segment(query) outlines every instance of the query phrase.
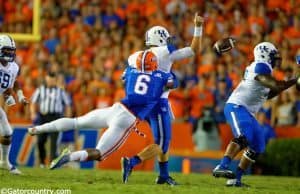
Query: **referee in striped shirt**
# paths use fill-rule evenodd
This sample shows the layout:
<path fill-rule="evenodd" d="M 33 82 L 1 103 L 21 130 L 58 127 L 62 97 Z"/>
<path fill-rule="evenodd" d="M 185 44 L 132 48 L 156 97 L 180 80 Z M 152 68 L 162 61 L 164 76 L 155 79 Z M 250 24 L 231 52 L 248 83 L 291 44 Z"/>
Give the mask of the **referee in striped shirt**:
<path fill-rule="evenodd" d="M 64 116 L 71 117 L 71 102 L 70 98 L 65 90 L 57 86 L 57 74 L 52 72 L 48 72 L 45 78 L 45 84 L 43 84 L 38 88 L 35 91 L 32 97 L 31 102 L 30 108 L 31 118 L 35 124 L 41 124 L 55 120 Z M 58 138 L 59 132 L 53 133 L 47 133 L 38 135 L 38 145 L 40 164 L 41 168 L 45 166 L 46 151 L 45 146 L 48 136 L 50 136 L 50 161 L 57 157 Z"/>

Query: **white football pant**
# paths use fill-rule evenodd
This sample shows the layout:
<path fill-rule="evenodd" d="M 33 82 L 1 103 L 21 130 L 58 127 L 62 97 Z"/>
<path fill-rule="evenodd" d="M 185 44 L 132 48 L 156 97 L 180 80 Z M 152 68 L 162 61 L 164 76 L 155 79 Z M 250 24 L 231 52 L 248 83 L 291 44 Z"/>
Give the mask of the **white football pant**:
<path fill-rule="evenodd" d="M 94 110 L 80 117 L 74 118 L 63 118 L 35 127 L 38 133 L 71 130 L 69 129 L 98 129 L 107 128 L 107 129 L 100 138 L 96 147 L 100 151 L 101 155 L 101 160 L 105 159 L 108 156 L 120 147 L 128 137 L 130 133 L 135 127 L 137 123 L 137 119 L 125 106 L 120 103 L 116 103 L 112 106 L 107 108 L 99 109 Z"/>
<path fill-rule="evenodd" d="M 11 136 L 13 131 L 12 130 L 12 129 L 8 121 L 6 114 L 2 108 L 0 106 L 0 136 Z"/>

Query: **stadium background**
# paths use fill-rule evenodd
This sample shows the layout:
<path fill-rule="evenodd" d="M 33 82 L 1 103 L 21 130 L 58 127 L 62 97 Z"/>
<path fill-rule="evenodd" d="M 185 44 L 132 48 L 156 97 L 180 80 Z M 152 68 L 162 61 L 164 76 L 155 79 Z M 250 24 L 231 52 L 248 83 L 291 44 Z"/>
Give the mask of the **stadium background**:
<path fill-rule="evenodd" d="M 0 32 L 9 32 L 17 41 L 17 61 L 21 68 L 20 80 L 26 96 L 30 97 L 35 89 L 42 81 L 46 71 L 60 72 L 59 82 L 61 87 L 68 89 L 73 101 L 73 116 L 79 116 L 95 108 L 107 107 L 124 96 L 120 75 L 126 64 L 126 60 L 130 53 L 144 48 L 144 32 L 153 25 L 164 25 L 176 38 L 179 48 L 190 44 L 193 33 L 193 19 L 195 11 L 205 17 L 204 33 L 201 50 L 194 58 L 177 62 L 174 66 L 174 70 L 181 82 L 180 88 L 172 92 L 169 98 L 176 118 L 173 125 L 173 139 L 171 145 L 171 170 L 190 171 L 181 167 L 192 163 L 195 171 L 208 172 L 220 157 L 231 136 L 230 128 L 225 124 L 222 109 L 226 98 L 242 78 L 244 68 L 252 59 L 252 52 L 254 45 L 263 40 L 273 42 L 279 49 L 283 57 L 282 67 L 274 72 L 276 79 L 288 79 L 298 70 L 294 59 L 296 54 L 300 54 L 300 1 L 248 0 L 216 0 L 212 1 L 196 0 L 179 1 L 175 0 L 119 0 L 108 1 L 98 0 L 85 1 L 81 0 L 68 0 L 64 1 L 52 0 L 0 0 Z M 262 111 L 266 116 L 266 121 L 274 127 L 278 138 L 300 138 L 300 108 L 299 93 L 292 87 L 275 99 L 266 103 Z M 17 105 L 11 108 L 6 108 L 10 122 L 15 126 L 12 160 L 21 165 L 35 165 L 35 139 L 25 134 L 25 128 L 32 123 L 28 108 Z M 199 152 L 195 150 L 193 123 L 203 116 L 205 109 L 213 110 L 218 130 L 218 139 L 221 143 L 219 150 L 207 150 Z M 131 155 L 136 153 L 152 141 L 151 134 L 147 125 L 143 123 L 138 127 L 148 135 L 145 139 L 134 133 L 120 150 L 101 164 L 88 163 L 81 166 L 86 167 L 99 166 L 105 168 L 119 168 L 119 156 L 124 155 Z M 213 53 L 212 46 L 215 41 L 226 36 L 232 36 L 238 39 L 237 48 L 220 57 Z M 78 133 L 70 133 L 78 137 L 75 148 L 80 148 L 94 145 L 101 132 L 93 130 L 83 130 Z M 154 161 L 150 161 L 140 166 L 139 169 L 152 170 Z M 35 7 L 37 2 L 41 5 Z"/>

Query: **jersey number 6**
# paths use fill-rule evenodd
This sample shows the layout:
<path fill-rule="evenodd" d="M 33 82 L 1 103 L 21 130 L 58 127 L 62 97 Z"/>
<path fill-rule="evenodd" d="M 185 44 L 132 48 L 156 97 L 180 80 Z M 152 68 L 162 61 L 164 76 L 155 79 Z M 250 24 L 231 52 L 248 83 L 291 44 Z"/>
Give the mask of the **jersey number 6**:
<path fill-rule="evenodd" d="M 145 95 L 147 93 L 148 89 L 148 85 L 147 85 L 150 81 L 151 79 L 149 75 L 148 75 L 142 74 L 144 75 L 139 75 L 137 78 L 136 83 L 134 88 L 134 92 L 141 95 Z"/>

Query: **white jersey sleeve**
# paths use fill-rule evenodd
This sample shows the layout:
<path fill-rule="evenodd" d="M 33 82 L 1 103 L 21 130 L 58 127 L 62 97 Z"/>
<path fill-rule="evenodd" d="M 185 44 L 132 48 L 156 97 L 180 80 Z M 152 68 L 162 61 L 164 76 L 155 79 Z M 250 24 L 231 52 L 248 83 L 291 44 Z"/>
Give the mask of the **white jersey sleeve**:
<path fill-rule="evenodd" d="M 244 106 L 250 113 L 254 114 L 258 112 L 262 105 L 267 99 L 270 89 L 264 86 L 258 81 L 254 80 L 257 75 L 267 74 L 271 75 L 273 70 L 271 65 L 267 63 L 257 62 L 252 62 L 251 65 L 246 68 L 243 79 L 232 93 L 227 102 L 227 103 L 231 103 Z"/>
<path fill-rule="evenodd" d="M 19 66 L 14 62 L 10 62 L 5 66 L 0 65 L 0 94 L 1 94 L 8 88 L 13 88 L 14 84 L 15 81 L 18 75 L 19 71 Z"/>
<path fill-rule="evenodd" d="M 186 47 L 176 50 L 170 54 L 170 59 L 173 61 L 180 60 L 194 56 L 195 53 L 194 52 L 191 47 Z"/>

